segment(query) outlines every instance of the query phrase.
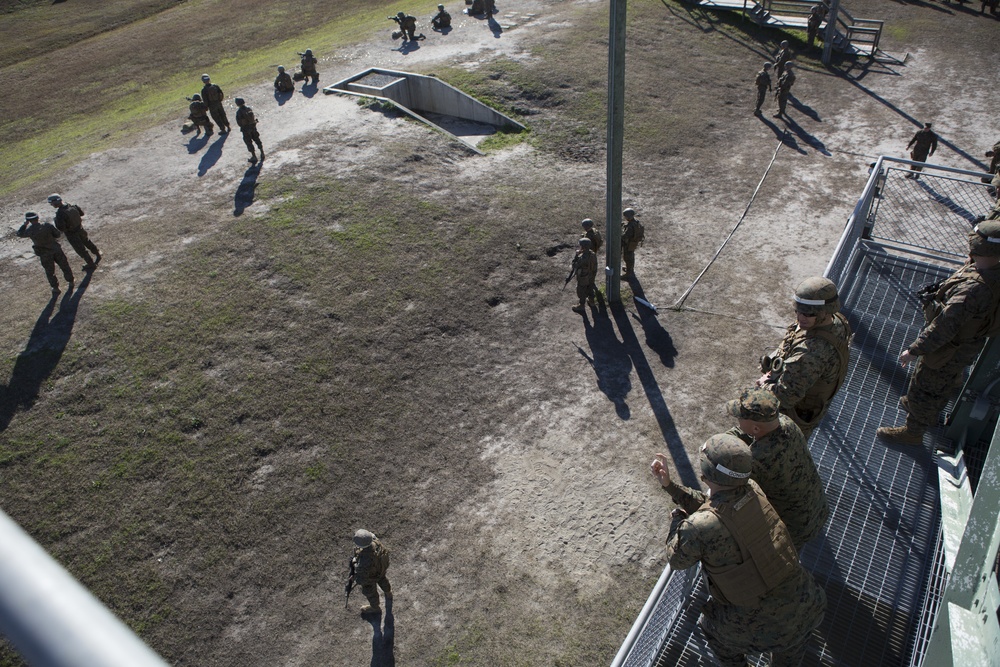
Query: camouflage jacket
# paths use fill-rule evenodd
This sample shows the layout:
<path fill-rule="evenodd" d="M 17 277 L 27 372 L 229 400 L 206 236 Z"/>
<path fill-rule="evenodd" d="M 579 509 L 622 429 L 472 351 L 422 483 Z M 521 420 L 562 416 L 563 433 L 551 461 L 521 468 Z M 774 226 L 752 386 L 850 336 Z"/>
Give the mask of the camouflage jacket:
<path fill-rule="evenodd" d="M 281 92 L 287 92 L 294 89 L 294 84 L 290 75 L 286 72 L 281 72 L 276 77 L 274 81 L 274 88 Z"/>
<path fill-rule="evenodd" d="M 908 144 L 907 148 L 913 147 L 919 149 L 929 149 L 931 154 L 936 151 L 938 141 L 937 136 L 931 129 L 920 129 L 913 137 Z"/>
<path fill-rule="evenodd" d="M 50 223 L 43 223 L 31 224 L 25 223 L 15 232 L 18 237 L 31 239 L 35 253 L 40 256 L 56 253 L 61 251 L 61 247 L 57 240 L 62 235 L 58 229 Z"/>
<path fill-rule="evenodd" d="M 72 234 L 78 231 L 82 228 L 82 217 L 84 214 L 83 209 L 76 205 L 65 203 L 56 210 L 54 221 L 56 228 L 60 231 L 67 234 Z"/>
<path fill-rule="evenodd" d="M 316 66 L 318 61 L 314 56 L 302 56 L 300 63 L 301 72 L 308 74 L 315 74 L 317 70 Z"/>
<path fill-rule="evenodd" d="M 829 510 L 822 481 L 807 446 L 807 441 L 800 428 L 787 416 L 779 415 L 779 428 L 756 440 L 737 427 L 728 431 L 750 445 L 753 456 L 752 479 L 759 485 L 786 526 L 797 549 L 818 535 L 828 519 Z"/>
<path fill-rule="evenodd" d="M 787 68 L 778 79 L 777 88 L 777 92 L 780 94 L 788 94 L 796 79 L 794 72 Z"/>
<path fill-rule="evenodd" d="M 597 270 L 597 259 L 595 254 L 589 250 L 584 250 L 576 255 L 574 262 L 577 269 L 576 274 L 577 284 L 591 284 L 595 281 Z"/>
<path fill-rule="evenodd" d="M 252 109 L 249 106 L 245 105 L 238 108 L 235 116 L 237 124 L 242 130 L 252 130 L 256 127 L 257 121 Z"/>
<path fill-rule="evenodd" d="M 1000 266 L 983 271 L 978 270 L 970 259 L 940 285 L 931 304 L 925 307 L 925 318 L 928 322 L 908 349 L 911 354 L 922 357 L 933 367 L 933 361 L 926 358 L 930 355 L 951 357 L 961 346 L 979 346 L 985 333 L 984 328 L 992 322 L 994 310 L 997 305 L 996 293 L 1000 290 Z"/>
<path fill-rule="evenodd" d="M 204 85 L 201 91 L 201 96 L 203 100 L 209 107 L 221 105 L 224 98 L 224 94 L 221 88 L 216 84 L 210 84 L 212 83 Z"/>
<path fill-rule="evenodd" d="M 591 228 L 584 231 L 583 237 L 591 240 L 592 246 L 592 251 L 595 253 L 599 252 L 603 245 L 603 237 L 596 229 Z"/>
<path fill-rule="evenodd" d="M 798 566 L 796 573 L 771 591 L 754 606 L 739 606 L 727 604 L 713 597 L 702 609 L 703 621 L 711 635 L 726 636 L 727 644 L 746 647 L 746 651 L 775 651 L 793 647 L 802 642 L 822 621 L 826 603 L 825 592 L 802 567 Z M 731 502 L 746 492 L 740 488 L 717 492 L 710 500 L 700 491 L 674 484 L 669 491 L 675 502 L 690 515 L 672 520 L 667 543 L 667 554 L 672 569 L 684 569 L 702 562 L 718 568 L 742 563 L 739 545 L 717 516 L 706 510 L 698 511 L 706 500 L 713 503 Z"/>
<path fill-rule="evenodd" d="M 375 537 L 369 546 L 363 548 L 355 547 L 353 559 L 355 566 L 355 582 L 359 585 L 374 584 L 384 576 L 389 566 L 389 550 Z"/>
<path fill-rule="evenodd" d="M 776 66 L 781 67 L 791 59 L 791 50 L 787 48 L 783 48 L 778 50 L 775 55 L 774 59 Z"/>
<path fill-rule="evenodd" d="M 772 84 L 770 74 L 766 70 L 762 69 L 756 75 L 755 80 L 755 84 L 758 89 L 763 89 L 772 90 Z"/>
<path fill-rule="evenodd" d="M 208 107 L 202 100 L 193 100 L 189 106 L 189 117 L 191 120 L 207 118 L 208 112 Z"/>
<path fill-rule="evenodd" d="M 830 324 L 810 332 L 801 331 L 796 324 L 790 325 L 776 355 L 783 359 L 784 367 L 771 389 L 779 400 L 782 412 L 788 414 L 795 411 L 802 422 L 814 427 L 825 414 L 847 368 L 846 363 L 842 363 L 841 352 L 824 335 L 832 336 L 846 350 L 851 338 L 851 327 L 839 312 Z M 845 362 L 849 361 L 849 354 L 845 354 Z"/>
<path fill-rule="evenodd" d="M 622 224 L 621 241 L 622 250 L 633 251 L 638 247 L 638 241 L 635 240 L 638 232 L 637 223 L 626 221 Z"/>

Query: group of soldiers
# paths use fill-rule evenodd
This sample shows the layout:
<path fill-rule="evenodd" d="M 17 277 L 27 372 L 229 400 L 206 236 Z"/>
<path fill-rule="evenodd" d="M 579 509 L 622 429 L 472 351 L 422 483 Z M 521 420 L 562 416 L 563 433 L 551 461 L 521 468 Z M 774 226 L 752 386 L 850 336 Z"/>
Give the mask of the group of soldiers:
<path fill-rule="evenodd" d="M 83 269 L 86 273 L 93 271 L 102 258 L 102 254 L 90 238 L 82 223 L 84 212 L 78 205 L 66 203 L 59 194 L 51 194 L 46 201 L 55 209 L 54 222 L 40 222 L 38 213 L 31 211 L 26 212 L 24 222 L 15 232 L 18 237 L 30 239 L 34 252 L 43 267 L 54 297 L 62 292 L 54 268 L 58 265 L 68 286 L 68 290 L 72 292 L 75 282 L 74 274 L 58 240 L 64 236 L 74 250 L 85 262 Z"/>
<path fill-rule="evenodd" d="M 188 118 L 195 127 L 197 137 L 201 132 L 201 128 L 205 128 L 205 136 L 213 134 L 214 128 L 209 116 L 220 126 L 220 134 L 226 134 L 232 130 L 223 102 L 225 96 L 222 90 L 217 84 L 213 84 L 208 73 L 201 76 L 204 85 L 200 94 L 192 95 Z M 248 106 L 242 97 L 237 97 L 233 100 L 237 108 L 235 116 L 237 124 L 240 129 L 245 144 L 250 154 L 249 162 L 254 165 L 258 160 L 254 146 L 260 150 L 260 161 L 265 160 L 265 154 L 257 127 L 257 120 L 252 108 Z M 284 68 L 279 66 L 279 74 L 275 84 L 275 90 L 279 89 L 279 80 L 284 81 L 283 76 L 291 78 L 284 72 Z M 315 60 L 311 55 L 311 51 L 307 50 L 313 63 L 312 75 L 318 80 L 318 76 L 315 72 Z M 303 56 L 303 64 L 307 61 Z"/>
<path fill-rule="evenodd" d="M 754 115 L 761 116 L 761 109 L 767 93 L 773 90 L 777 106 L 774 117 L 779 118 L 786 113 L 786 107 L 791 89 L 795 82 L 794 64 L 791 60 L 793 56 L 791 49 L 787 40 L 780 43 L 779 48 L 774 57 L 774 62 L 768 61 L 764 62 L 762 68 L 755 76 L 755 84 L 757 91 Z M 777 80 L 772 88 L 772 69 Z"/>
<path fill-rule="evenodd" d="M 580 223 L 583 229 L 566 283 L 576 276 L 578 305 L 573 307 L 573 311 L 582 314 L 586 313 L 585 305 L 589 305 L 592 309 L 597 308 L 600 301 L 601 313 L 605 312 L 602 296 L 596 285 L 596 279 L 598 266 L 597 255 L 604 243 L 602 235 L 595 227 L 592 219 L 587 218 Z M 633 208 L 625 208 L 622 213 L 624 219 L 621 230 L 621 243 L 623 264 L 622 277 L 628 279 L 634 277 L 635 250 L 644 242 L 644 227 L 637 217 Z"/>
<path fill-rule="evenodd" d="M 852 330 L 841 310 L 836 284 L 817 276 L 801 282 L 794 294 L 796 317 L 775 352 L 761 357 L 762 374 L 752 387 L 725 405 L 726 412 L 738 421 L 736 427 L 707 439 L 700 451 L 701 480 L 708 488 L 708 493 L 673 482 L 664 454 L 656 454 L 650 468 L 675 503 L 665 548 L 671 567 L 680 570 L 701 563 L 712 596 L 702 610 L 699 624 L 721 667 L 745 667 L 748 652 L 771 652 L 771 666 L 798 665 L 811 634 L 823 621 L 826 601 L 824 591 L 798 561 L 798 551 L 821 532 L 830 514 L 821 479 L 806 444 L 810 435 L 823 418 L 847 374 Z M 899 444 L 919 446 L 927 429 L 938 423 L 940 411 L 959 388 L 966 369 L 976 360 L 987 338 L 1000 332 L 1000 213 L 996 219 L 983 220 L 968 235 L 969 260 L 944 281 L 920 290 L 925 325 L 916 338 L 898 357 L 902 366 L 917 362 L 906 393 L 899 401 L 907 416 L 902 426 L 881 426 L 877 431 L 878 438 Z"/>

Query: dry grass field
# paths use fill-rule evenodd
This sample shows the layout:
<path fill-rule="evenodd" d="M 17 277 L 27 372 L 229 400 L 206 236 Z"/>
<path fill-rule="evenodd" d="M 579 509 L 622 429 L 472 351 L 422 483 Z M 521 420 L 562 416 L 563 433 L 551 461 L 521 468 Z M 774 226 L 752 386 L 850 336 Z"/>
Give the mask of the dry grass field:
<path fill-rule="evenodd" d="M 412 52 L 393 50 L 386 14 L 405 9 L 425 22 L 435 3 L 271 3 L 243 0 L 25 2 L 3 4 L 0 26 L 0 82 L 7 91 L 0 116 L 0 422 L 0 505 L 172 665 L 220 667 L 259 665 L 599 666 L 609 663 L 661 569 L 670 503 L 646 471 L 650 456 L 665 449 L 688 482 L 699 443 L 728 424 L 720 405 L 754 377 L 755 361 L 790 316 L 787 294 L 802 277 L 822 272 L 875 154 L 899 155 L 920 121 L 933 120 L 942 140 L 939 162 L 974 169 L 1000 133 L 991 104 L 1000 74 L 982 67 L 998 50 L 996 23 L 965 4 L 845 2 L 854 15 L 888 20 L 883 47 L 906 64 L 820 63 L 797 33 L 782 34 L 670 0 L 629 3 L 624 198 L 648 225 L 636 282 L 608 314 L 572 314 L 572 290 L 560 291 L 582 217 L 603 218 L 607 6 L 583 0 L 518 0 L 500 6 L 495 30 L 448 4 L 457 26 L 447 37 L 433 33 Z M 323 85 L 373 65 L 431 73 L 521 118 L 531 132 L 495 140 L 484 156 L 472 155 L 421 124 L 340 97 L 297 93 L 283 104 L 270 95 L 274 63 L 292 64 L 307 45 L 319 55 Z M 107 259 L 71 293 L 53 300 L 29 245 L 12 234 L 27 209 L 49 215 L 45 195 L 55 190 L 86 208 L 88 228 Z M 268 158 L 249 169 L 239 136 L 195 140 L 177 131 L 202 71 L 255 107 Z M 351 535 L 359 526 L 374 530 L 393 550 L 394 611 L 377 626 L 358 617 L 360 591 L 342 608 Z M 751 116 L 753 73 L 783 37 L 803 49 L 790 122 Z M 740 219 L 740 229 L 680 310 L 670 310 Z M 656 316 L 631 301 L 639 292 L 662 308 Z M 10 648 L 0 648 L 0 667 L 21 664 Z"/>

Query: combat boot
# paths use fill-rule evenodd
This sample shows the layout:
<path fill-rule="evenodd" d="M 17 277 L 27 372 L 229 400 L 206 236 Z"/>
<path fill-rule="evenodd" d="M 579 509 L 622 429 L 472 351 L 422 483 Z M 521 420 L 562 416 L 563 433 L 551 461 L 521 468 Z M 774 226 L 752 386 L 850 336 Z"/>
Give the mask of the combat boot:
<path fill-rule="evenodd" d="M 581 314 L 585 314 L 585 309 L 583 305 L 582 304 L 572 308 L 572 311 Z"/>
<path fill-rule="evenodd" d="M 381 607 L 379 606 L 366 605 L 361 608 L 360 612 L 362 616 L 368 615 L 372 615 L 376 614 L 381 615 Z"/>
<path fill-rule="evenodd" d="M 922 445 L 923 431 L 904 425 L 903 426 L 885 427 L 881 427 L 877 429 L 877 434 L 880 438 L 901 444 L 914 445 Z"/>

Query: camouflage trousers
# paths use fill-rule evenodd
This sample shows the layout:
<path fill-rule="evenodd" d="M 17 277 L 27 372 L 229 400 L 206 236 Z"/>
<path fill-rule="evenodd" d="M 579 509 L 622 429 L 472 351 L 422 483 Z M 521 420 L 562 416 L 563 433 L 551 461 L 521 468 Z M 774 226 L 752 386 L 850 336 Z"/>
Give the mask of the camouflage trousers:
<path fill-rule="evenodd" d="M 58 281 L 55 275 L 55 267 L 57 263 L 63 274 L 64 278 L 68 283 L 75 281 L 67 259 L 61 248 L 55 252 L 48 252 L 43 254 L 39 254 L 39 259 L 44 269 L 49 283 L 52 288 L 58 288 Z"/>
<path fill-rule="evenodd" d="M 220 131 L 229 128 L 230 124 L 225 110 L 221 102 L 220 103 L 209 105 L 209 111 L 213 120 L 220 127 Z"/>
<path fill-rule="evenodd" d="M 756 100 L 755 111 L 759 112 L 766 98 L 766 95 L 768 91 L 767 87 L 758 87 Z"/>
<path fill-rule="evenodd" d="M 777 106 L 777 110 L 778 114 L 786 114 L 786 109 L 787 103 L 789 96 L 789 92 L 780 92 L 780 91 L 776 94 Z"/>
<path fill-rule="evenodd" d="M 790 667 L 798 665 L 813 631 L 821 624 L 824 617 L 826 602 L 825 591 L 804 571 L 799 575 L 776 587 L 756 608 L 724 604 L 711 597 L 703 608 L 699 623 L 708 644 L 718 659 L 721 667 L 746 667 L 746 653 L 772 651 L 771 667 Z"/>
<path fill-rule="evenodd" d="M 65 235 L 67 240 L 78 255 L 89 265 L 94 264 L 93 259 L 88 251 L 93 252 L 95 256 L 100 255 L 99 251 L 95 244 L 90 240 L 86 230 L 81 228 L 75 232 L 66 232 Z"/>
<path fill-rule="evenodd" d="M 259 134 L 255 126 L 249 129 L 245 128 L 241 128 L 241 131 L 244 142 L 248 150 L 251 154 L 255 154 L 254 147 L 254 142 L 263 154 L 264 152 Z"/>
<path fill-rule="evenodd" d="M 628 250 L 623 248 L 623 254 L 622 252 L 624 266 L 623 271 L 624 274 L 631 274 L 634 272 L 635 254 L 635 250 Z"/>
<path fill-rule="evenodd" d="M 964 345 L 957 350 L 953 357 L 938 368 L 931 368 L 923 357 L 919 357 L 908 388 L 904 407 L 908 414 L 906 420 L 907 426 L 923 431 L 930 427 L 937 425 L 940 412 L 964 381 L 964 370 L 974 362 L 982 347 L 982 341 L 976 343 Z"/>
<path fill-rule="evenodd" d="M 380 607 L 380 602 L 378 588 L 381 588 L 386 596 L 392 596 L 391 585 L 384 573 L 379 579 L 373 582 L 369 581 L 361 585 L 361 591 L 368 601 L 370 606 L 375 607 Z"/>
<path fill-rule="evenodd" d="M 594 282 L 589 281 L 587 282 L 578 282 L 577 285 L 576 291 L 580 306 L 583 306 L 587 300 L 593 301 L 596 296 L 596 290 Z"/>
<path fill-rule="evenodd" d="M 910 154 L 910 158 L 914 161 L 925 162 L 929 153 L 929 147 L 915 146 Z M 922 165 L 911 165 L 910 167 L 911 171 L 922 171 L 923 167 Z"/>

